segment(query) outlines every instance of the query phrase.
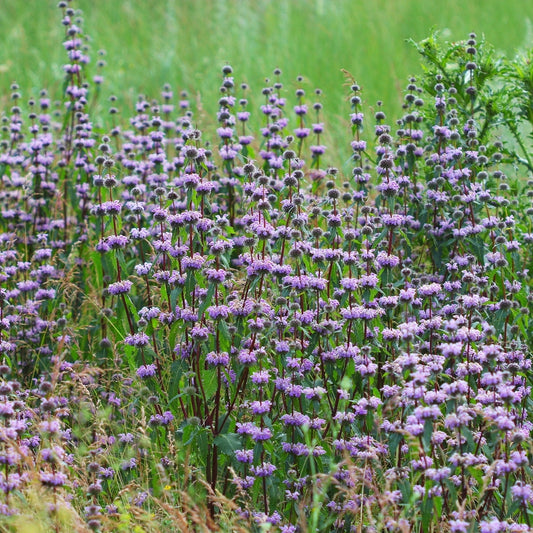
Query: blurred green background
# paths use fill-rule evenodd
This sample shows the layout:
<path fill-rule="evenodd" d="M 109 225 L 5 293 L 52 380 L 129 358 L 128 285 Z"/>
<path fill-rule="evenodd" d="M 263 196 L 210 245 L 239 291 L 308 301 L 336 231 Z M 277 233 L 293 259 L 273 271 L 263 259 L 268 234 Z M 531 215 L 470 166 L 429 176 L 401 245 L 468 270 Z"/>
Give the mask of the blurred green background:
<path fill-rule="evenodd" d="M 349 113 L 341 67 L 350 72 L 362 87 L 365 103 L 372 107 L 378 99 L 384 101 L 384 111 L 398 117 L 404 87 L 410 74 L 420 73 L 420 57 L 406 39 L 421 40 L 438 28 L 446 40 L 462 40 L 472 31 L 483 36 L 499 50 L 512 57 L 520 49 L 533 45 L 533 1 L 524 0 L 328 0 L 74 0 L 71 5 L 83 11 L 85 31 L 92 37 L 92 61 L 94 66 L 98 49 L 107 51 L 102 96 L 117 95 L 123 112 L 128 114 L 138 92 L 155 97 L 167 81 L 175 91 L 186 89 L 202 109 L 200 116 L 210 117 L 216 109 L 221 66 L 229 62 L 234 68 L 236 81 L 248 81 L 257 102 L 265 80 L 276 66 L 282 69 L 284 86 L 293 90 L 298 73 L 305 77 L 304 86 L 312 102 L 315 87 L 323 89 L 327 123 L 338 125 Z M 30 96 L 42 87 L 60 89 L 62 77 L 61 66 L 66 56 L 62 47 L 63 29 L 60 23 L 61 13 L 55 0 L 0 0 L 0 72 L 1 92 L 5 97 L 12 81 L 18 80 L 24 96 Z"/>

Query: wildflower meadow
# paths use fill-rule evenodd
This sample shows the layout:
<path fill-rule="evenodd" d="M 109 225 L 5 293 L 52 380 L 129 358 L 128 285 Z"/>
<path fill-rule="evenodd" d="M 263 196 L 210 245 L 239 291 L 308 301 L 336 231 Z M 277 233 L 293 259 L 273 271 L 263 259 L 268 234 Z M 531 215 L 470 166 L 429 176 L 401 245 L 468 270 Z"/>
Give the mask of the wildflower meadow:
<path fill-rule="evenodd" d="M 113 62 L 89 40 L 75 1 L 60 1 L 56 13 L 63 35 L 63 76 L 54 92 L 44 88 L 35 94 L 12 82 L 0 115 L 0 530 L 18 532 L 148 531 L 153 532 L 372 532 L 515 533 L 533 531 L 532 404 L 533 294 L 533 50 L 508 58 L 475 32 L 451 44 L 434 34 L 415 44 L 423 65 L 404 83 L 402 113 L 389 119 L 386 102 L 367 102 L 358 79 L 345 70 L 345 111 L 340 124 L 326 122 L 322 89 L 309 89 L 303 77 L 287 80 L 279 68 L 269 70 L 263 87 L 248 86 L 230 64 L 214 65 L 219 74 L 212 92 L 216 113 L 201 120 L 193 95 L 166 83 L 158 94 L 139 96 L 130 109 L 118 109 L 115 97 L 101 101 L 106 69 Z M 333 129 L 349 155 L 344 160 L 324 141 Z"/>

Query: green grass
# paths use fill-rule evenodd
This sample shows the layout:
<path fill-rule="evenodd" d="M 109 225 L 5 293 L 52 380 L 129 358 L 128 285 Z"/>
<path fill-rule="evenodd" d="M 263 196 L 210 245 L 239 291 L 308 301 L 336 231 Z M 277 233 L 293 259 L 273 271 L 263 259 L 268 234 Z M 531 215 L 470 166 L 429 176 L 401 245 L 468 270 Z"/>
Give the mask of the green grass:
<path fill-rule="evenodd" d="M 349 70 L 363 88 L 366 103 L 371 106 L 379 99 L 385 102 L 384 110 L 394 117 L 398 116 L 404 87 L 409 74 L 419 71 L 419 56 L 406 39 L 422 40 L 435 28 L 441 29 L 445 38 L 451 40 L 465 39 L 470 30 L 483 35 L 497 48 L 511 56 L 519 49 L 533 44 L 530 22 L 533 18 L 533 3 L 516 0 L 442 0 L 436 3 L 425 0 L 175 0 L 123 0 L 115 2 L 100 0 L 80 0 L 72 3 L 83 10 L 86 30 L 93 40 L 93 64 L 98 49 L 106 49 L 108 66 L 104 73 L 106 80 L 102 95 L 117 94 L 121 108 L 129 108 L 139 92 L 156 97 L 166 81 L 176 90 L 187 89 L 206 113 L 212 115 L 216 105 L 220 68 L 225 62 L 234 65 L 236 81 L 248 81 L 254 94 L 259 94 L 265 79 L 276 66 L 282 69 L 285 86 L 294 87 L 297 74 L 304 74 L 309 95 L 318 86 L 324 91 L 323 102 L 329 119 L 348 116 L 349 108 L 345 101 L 344 77 L 340 69 Z M 26 97 L 44 87 L 60 89 L 65 55 L 61 47 L 62 29 L 55 0 L 2 0 L 0 23 L 0 93 L 6 95 L 11 81 L 18 80 Z"/>

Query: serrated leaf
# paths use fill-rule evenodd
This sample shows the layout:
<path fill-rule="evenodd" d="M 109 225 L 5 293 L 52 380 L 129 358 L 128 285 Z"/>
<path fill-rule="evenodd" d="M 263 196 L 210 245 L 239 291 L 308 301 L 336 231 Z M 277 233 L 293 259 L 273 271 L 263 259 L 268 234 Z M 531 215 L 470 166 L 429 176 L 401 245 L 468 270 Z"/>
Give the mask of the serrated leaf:
<path fill-rule="evenodd" d="M 129 294 L 125 294 L 125 298 L 126 304 L 136 322 L 140 319 L 139 318 L 136 306 L 133 303 Z"/>
<path fill-rule="evenodd" d="M 223 434 L 219 434 L 214 440 L 214 444 L 218 447 L 220 451 L 226 455 L 230 456 L 238 449 L 242 447 L 240 434 L 232 433 L 227 433 Z"/>
<path fill-rule="evenodd" d="M 223 320 L 221 320 L 216 324 L 220 331 L 219 337 L 220 347 L 221 351 L 225 351 L 228 352 L 230 348 L 231 336 L 230 336 L 226 322 Z"/>

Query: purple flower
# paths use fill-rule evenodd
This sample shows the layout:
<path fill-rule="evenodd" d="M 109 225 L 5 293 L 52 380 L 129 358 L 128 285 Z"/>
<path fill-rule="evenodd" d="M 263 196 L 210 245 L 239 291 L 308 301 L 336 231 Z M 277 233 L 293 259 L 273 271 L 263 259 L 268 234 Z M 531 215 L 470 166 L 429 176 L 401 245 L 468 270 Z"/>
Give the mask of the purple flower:
<path fill-rule="evenodd" d="M 299 139 L 303 139 L 309 136 L 310 134 L 310 129 L 308 128 L 296 128 L 294 131 L 294 135 Z"/>
<path fill-rule="evenodd" d="M 258 385 L 267 384 L 270 378 L 270 374 L 268 370 L 262 370 L 264 371 L 259 371 L 255 372 L 251 375 L 251 379 L 254 384 Z"/>
<path fill-rule="evenodd" d="M 382 251 L 383 252 L 379 252 L 375 260 L 377 265 L 381 268 L 386 267 L 393 268 L 399 265 L 400 261 L 400 258 L 396 256 Z"/>
<path fill-rule="evenodd" d="M 255 481 L 255 477 L 251 476 L 247 476 L 243 478 L 237 476 L 233 478 L 233 483 L 241 490 L 246 490 L 250 489 L 253 485 Z"/>
<path fill-rule="evenodd" d="M 268 477 L 272 475 L 278 468 L 273 464 L 268 462 L 264 462 L 258 466 L 254 466 L 250 467 L 251 472 L 257 477 Z"/>
<path fill-rule="evenodd" d="M 238 151 L 236 148 L 240 145 L 227 145 L 222 147 L 219 150 L 220 157 L 224 160 L 234 160 L 238 153 Z"/>
<path fill-rule="evenodd" d="M 200 341 L 206 340 L 209 338 L 209 334 L 210 332 L 208 327 L 205 327 L 197 325 L 191 329 L 191 335 L 195 340 Z"/>
<path fill-rule="evenodd" d="M 302 105 L 298 105 L 294 106 L 294 111 L 296 115 L 302 116 L 306 114 L 308 110 L 308 109 L 307 105 L 303 104 Z"/>
<path fill-rule="evenodd" d="M 293 414 L 288 414 L 282 415 L 281 420 L 285 425 L 290 426 L 295 426 L 299 427 L 305 425 L 310 425 L 310 420 L 309 416 L 303 414 L 295 411 Z"/>
<path fill-rule="evenodd" d="M 155 364 L 149 364 L 147 365 L 143 365 L 138 368 L 136 372 L 137 376 L 142 379 L 144 379 L 155 376 L 157 369 L 157 368 Z"/>
<path fill-rule="evenodd" d="M 359 151 L 365 151 L 367 146 L 366 141 L 352 141 L 351 145 L 353 150 L 356 152 Z"/>
<path fill-rule="evenodd" d="M 356 125 L 360 125 L 363 123 L 364 115 L 363 113 L 359 112 L 357 113 L 355 113 L 351 114 L 351 120 L 352 124 Z"/>
<path fill-rule="evenodd" d="M 111 284 L 107 288 L 107 292 L 111 295 L 116 295 L 125 294 L 130 291 L 133 284 L 130 280 L 122 280 Z"/>
<path fill-rule="evenodd" d="M 57 420 L 50 420 L 48 421 L 42 421 L 40 424 L 40 430 L 45 433 L 53 434 L 57 434 L 60 430 L 61 426 L 59 421 Z"/>
<path fill-rule="evenodd" d="M 48 472 L 40 471 L 40 480 L 43 485 L 51 487 L 59 487 L 64 486 L 67 482 L 68 478 L 64 473 L 60 472 Z"/>
<path fill-rule="evenodd" d="M 126 471 L 135 469 L 137 466 L 137 459 L 133 457 L 133 458 L 130 459 L 123 462 L 120 467 L 122 471 Z"/>
<path fill-rule="evenodd" d="M 239 351 L 238 356 L 238 360 L 240 364 L 245 365 L 251 365 L 257 362 L 257 355 L 255 350 L 252 350 L 244 349 Z"/>
<path fill-rule="evenodd" d="M 233 133 L 233 128 L 229 127 L 222 127 L 217 129 L 217 133 L 220 138 L 223 139 L 229 139 L 232 137 Z"/>
<path fill-rule="evenodd" d="M 408 288 L 406 289 L 402 289 L 401 288 L 399 297 L 402 302 L 412 302 L 414 299 L 416 295 L 416 290 L 413 288 Z"/>
<path fill-rule="evenodd" d="M 205 259 L 200 255 L 196 253 L 191 257 L 184 257 L 182 260 L 182 265 L 184 269 L 189 270 L 197 270 L 201 269 L 204 263 Z"/>
<path fill-rule="evenodd" d="M 452 533 L 466 533 L 468 532 L 469 522 L 462 520 L 458 519 L 456 520 L 451 520 L 449 521 L 450 531 Z"/>
<path fill-rule="evenodd" d="M 264 260 L 254 260 L 247 268 L 247 273 L 249 277 L 253 277 L 263 275 L 272 272 L 274 265 L 272 261 L 268 259 Z"/>
<path fill-rule="evenodd" d="M 238 462 L 250 464 L 254 461 L 253 460 L 253 450 L 249 449 L 241 449 L 235 451 L 235 456 Z"/>
<path fill-rule="evenodd" d="M 253 440 L 257 442 L 261 442 L 269 440 L 272 436 L 272 431 L 268 428 L 262 428 L 264 429 L 257 428 L 253 433 L 251 436 Z"/>
<path fill-rule="evenodd" d="M 219 305 L 217 306 L 211 306 L 207 308 L 207 312 L 213 320 L 226 319 L 230 314 L 230 308 L 225 305 Z"/>
<path fill-rule="evenodd" d="M 326 146 L 320 145 L 312 145 L 311 147 L 310 145 L 310 150 L 313 155 L 314 156 L 318 156 L 324 154 L 326 150 Z"/>
<path fill-rule="evenodd" d="M 507 528 L 508 524 L 507 522 L 500 522 L 498 519 L 494 518 L 490 520 L 484 520 L 480 521 L 480 533 L 500 533 L 504 532 L 508 530 Z"/>
<path fill-rule="evenodd" d="M 357 290 L 360 286 L 360 280 L 355 278 L 342 278 L 340 281 L 341 286 L 346 290 L 349 291 L 353 291 Z"/>
<path fill-rule="evenodd" d="M 206 356 L 206 364 L 213 366 L 229 366 L 230 358 L 227 352 L 209 352 Z"/>
<path fill-rule="evenodd" d="M 100 205 L 100 209 L 102 210 L 103 214 L 112 215 L 119 215 L 122 208 L 122 204 L 119 200 L 114 200 L 112 201 L 105 202 Z M 99 206 L 94 206 L 97 207 Z"/>
<path fill-rule="evenodd" d="M 533 490 L 531 485 L 518 481 L 515 485 L 511 487 L 511 492 L 514 500 L 518 500 L 521 504 L 526 505 L 533 503 Z"/>
<path fill-rule="evenodd" d="M 212 268 L 206 270 L 206 277 L 208 281 L 216 283 L 223 283 L 225 280 L 228 273 L 226 270 L 222 269 L 212 269 Z"/>
<path fill-rule="evenodd" d="M 250 410 L 253 414 L 258 415 L 262 415 L 267 413 L 271 411 L 272 402 L 268 400 L 263 400 L 265 401 L 255 401 L 251 402 L 250 406 Z"/>
<path fill-rule="evenodd" d="M 148 345 L 150 342 L 150 338 L 145 332 L 140 332 L 132 335 L 127 335 L 124 340 L 125 343 L 131 346 L 135 346 L 140 347 Z"/>

